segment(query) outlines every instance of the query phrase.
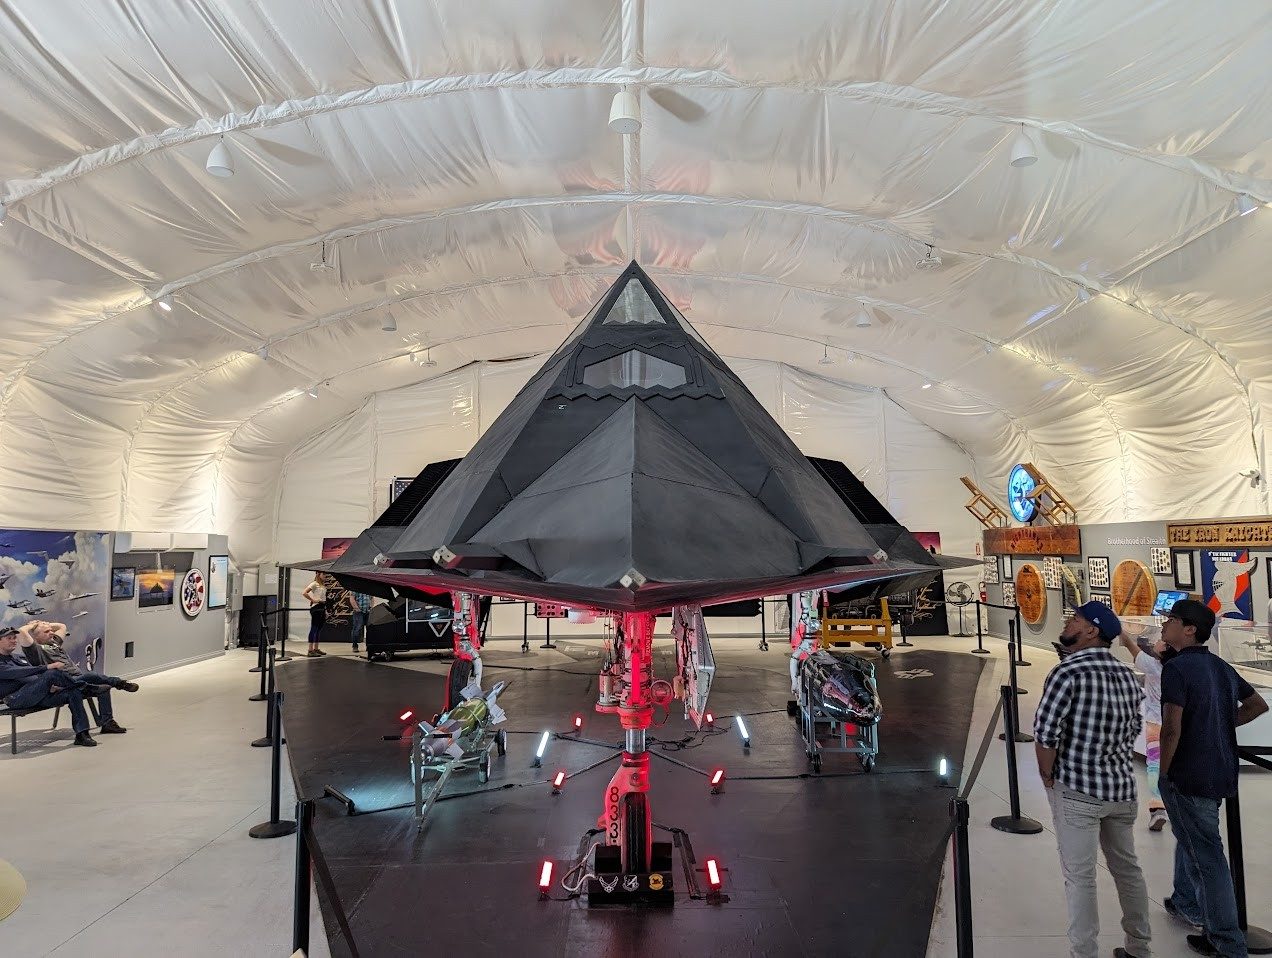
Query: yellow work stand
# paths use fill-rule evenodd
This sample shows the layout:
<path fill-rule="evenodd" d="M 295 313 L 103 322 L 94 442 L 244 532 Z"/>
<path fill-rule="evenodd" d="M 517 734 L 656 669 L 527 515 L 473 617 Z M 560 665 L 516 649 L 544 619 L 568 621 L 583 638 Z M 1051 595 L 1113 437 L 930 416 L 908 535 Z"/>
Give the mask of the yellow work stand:
<path fill-rule="evenodd" d="M 833 618 L 825 617 L 821 618 L 820 644 L 822 648 L 829 648 L 857 643 L 881 650 L 883 658 L 887 658 L 893 645 L 892 623 L 886 598 L 880 600 L 880 618 Z"/>

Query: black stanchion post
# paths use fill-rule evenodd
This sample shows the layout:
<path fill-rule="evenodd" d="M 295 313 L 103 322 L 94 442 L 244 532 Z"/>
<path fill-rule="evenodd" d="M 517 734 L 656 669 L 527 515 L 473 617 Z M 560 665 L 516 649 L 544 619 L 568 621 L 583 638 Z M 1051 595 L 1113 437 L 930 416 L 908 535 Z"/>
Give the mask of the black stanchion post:
<path fill-rule="evenodd" d="M 270 820 L 256 825 L 249 829 L 249 835 L 254 838 L 273 838 L 280 837 L 293 833 L 297 829 L 296 821 L 280 820 L 280 786 L 281 764 L 281 702 L 284 694 L 276 690 L 271 697 L 270 708 L 274 712 L 272 732 Z"/>
<path fill-rule="evenodd" d="M 266 670 L 265 655 L 266 644 L 265 639 L 265 626 L 264 615 L 261 616 L 261 630 L 258 636 L 258 658 L 257 665 L 249 670 L 250 673 L 262 673 Z"/>
<path fill-rule="evenodd" d="M 1015 740 L 1016 731 L 1011 702 L 1012 687 L 1004 684 L 1000 689 L 1003 697 L 1003 714 L 1007 752 L 1007 766 L 1010 808 L 1011 815 L 994 817 L 991 821 L 991 826 L 997 830 L 1015 834 L 1037 834 L 1043 830 L 1043 826 L 1035 820 L 1021 815 Z"/>
<path fill-rule="evenodd" d="M 530 650 L 530 644 L 528 638 L 528 627 L 529 603 L 523 603 L 523 640 L 521 648 L 521 653 L 528 653 Z"/>
<path fill-rule="evenodd" d="M 289 655 L 286 650 L 286 644 L 288 636 L 287 629 L 283 628 L 277 632 L 281 649 L 277 657 L 277 661 L 284 662 L 290 660 L 295 657 Z M 276 629 L 281 628 L 276 619 Z"/>
<path fill-rule="evenodd" d="M 249 701 L 268 701 L 267 682 L 267 673 L 270 667 L 266 664 L 267 648 L 267 633 L 265 617 L 262 613 L 262 627 L 259 640 L 258 651 L 258 660 L 260 664 L 260 691 L 255 695 L 249 697 Z"/>
<path fill-rule="evenodd" d="M 1019 696 L 1025 692 L 1018 684 L 1014 647 L 1019 641 L 1014 630 L 1014 623 L 1009 622 L 1009 676 L 1012 693 L 1009 705 L 1011 712 L 1011 723 L 1014 730 L 1014 741 L 1019 744 L 1026 744 L 1034 741 L 1032 736 L 1020 730 L 1020 724 L 1018 700 Z M 1005 731 L 999 737 L 1004 739 Z"/>
<path fill-rule="evenodd" d="M 1272 933 L 1259 927 L 1248 925 L 1239 795 L 1225 799 L 1225 805 L 1229 859 L 1235 894 L 1239 927 L 1246 933 L 1248 953 L 1253 954 L 1272 954 Z"/>
<path fill-rule="evenodd" d="M 266 727 L 264 736 L 251 742 L 251 747 L 268 747 L 272 745 L 274 736 L 273 732 L 276 712 L 272 699 L 275 694 L 275 681 L 274 666 L 278 658 L 275 651 L 272 647 L 268 652 L 268 663 L 267 674 L 268 678 L 267 695 L 270 699 L 270 703 L 267 707 L 266 714 Z M 285 744 L 285 740 L 281 740 L 281 744 Z"/>
<path fill-rule="evenodd" d="M 1016 665 L 1026 667 L 1032 664 L 1025 660 L 1023 656 L 1022 639 L 1023 635 L 1019 605 L 1016 605 L 1014 613 L 1014 620 L 1016 640 Z"/>
<path fill-rule="evenodd" d="M 293 952 L 309 953 L 311 861 L 308 843 L 308 837 L 312 830 L 313 801 L 297 801 L 296 812 L 298 822 L 295 861 L 293 928 Z"/>
<path fill-rule="evenodd" d="M 977 648 L 971 651 L 977 654 L 989 654 L 989 650 L 986 650 L 983 646 L 982 603 L 978 598 L 975 603 Z"/>
<path fill-rule="evenodd" d="M 911 647 L 913 643 L 909 643 L 907 639 L 905 615 L 903 611 L 898 617 L 901 636 L 901 641 L 896 643 L 897 647 Z"/>
<path fill-rule="evenodd" d="M 954 829 L 951 837 L 952 843 L 956 933 L 956 953 L 959 958 L 970 958 L 973 954 L 973 932 L 970 869 L 969 828 L 970 809 L 967 801 L 957 797 L 950 800 L 950 814 L 954 822 Z"/>

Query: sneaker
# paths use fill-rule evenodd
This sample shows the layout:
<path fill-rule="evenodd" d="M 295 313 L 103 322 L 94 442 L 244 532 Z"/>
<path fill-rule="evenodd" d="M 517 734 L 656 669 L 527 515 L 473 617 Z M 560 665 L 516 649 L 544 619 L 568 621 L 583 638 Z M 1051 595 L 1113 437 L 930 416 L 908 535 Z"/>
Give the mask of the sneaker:
<path fill-rule="evenodd" d="M 81 732 L 75 734 L 74 745 L 88 747 L 96 747 L 98 744 L 91 736 L 89 732 Z"/>
<path fill-rule="evenodd" d="M 354 643 L 352 647 L 352 651 L 355 655 L 360 653 L 360 649 L 358 644 Z"/>
<path fill-rule="evenodd" d="M 120 726 L 116 720 L 112 719 L 101 725 L 99 732 L 106 734 L 122 734 L 126 732 L 126 728 Z"/>
<path fill-rule="evenodd" d="M 1114 949 L 1113 958 L 1136 958 L 1138 957 L 1129 952 L 1125 948 L 1119 947 Z"/>
<path fill-rule="evenodd" d="M 1218 950 L 1206 935 L 1204 933 L 1200 934 L 1187 935 L 1186 940 L 1189 947 L 1194 951 L 1200 954 L 1214 956 L 1219 954 Z"/>
<path fill-rule="evenodd" d="M 322 655 L 322 653 L 316 650 L 310 650 L 306 653 L 306 657 L 318 657 Z"/>
<path fill-rule="evenodd" d="M 118 690 L 129 692 L 136 692 L 140 689 L 137 683 L 129 681 L 121 681 L 114 687 Z"/>
<path fill-rule="evenodd" d="M 1202 928 L 1201 920 L 1195 920 L 1189 916 L 1184 915 L 1178 911 L 1171 897 L 1166 897 L 1162 903 L 1166 912 L 1177 920 L 1189 926 L 1195 931 L 1200 932 Z"/>
<path fill-rule="evenodd" d="M 315 654 L 319 656 L 325 656 L 327 653 L 321 650 L 315 650 Z"/>
<path fill-rule="evenodd" d="M 1168 816 L 1165 808 L 1156 808 L 1151 810 L 1150 815 L 1149 830 L 1153 832 L 1161 832 L 1168 822 Z"/>

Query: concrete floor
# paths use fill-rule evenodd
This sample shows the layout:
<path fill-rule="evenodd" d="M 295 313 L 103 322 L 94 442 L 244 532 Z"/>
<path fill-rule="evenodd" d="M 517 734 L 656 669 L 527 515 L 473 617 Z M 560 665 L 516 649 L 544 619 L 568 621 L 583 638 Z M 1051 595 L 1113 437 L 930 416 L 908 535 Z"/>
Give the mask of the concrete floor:
<path fill-rule="evenodd" d="M 136 695 L 116 694 L 116 715 L 131 731 L 125 736 L 106 737 L 95 751 L 69 747 L 69 734 L 40 732 L 35 716 L 19 722 L 23 752 L 0 757 L 7 826 L 0 835 L 0 857 L 12 862 L 29 882 L 28 897 L 17 911 L 0 925 L 0 956 L 92 955 L 96 958 L 168 956 L 285 956 L 290 952 L 293 838 L 257 841 L 246 836 L 248 827 L 267 818 L 268 749 L 252 749 L 246 744 L 263 733 L 264 705 L 246 701 L 255 688 L 252 652 L 234 651 L 223 657 L 146 678 Z M 1023 810 L 1048 826 L 1040 836 L 1010 836 L 990 829 L 988 820 L 1007 811 L 1004 746 L 995 740 L 972 796 L 972 874 L 977 955 L 1059 958 L 1067 954 L 1063 885 L 1041 786 L 1033 772 L 1031 746 L 1020 746 Z M 1272 848 L 1260 838 L 1261 825 L 1272 820 L 1272 772 L 1243 774 L 1247 877 L 1253 920 L 1267 927 L 1272 921 Z M 1138 843 L 1154 904 L 1155 955 L 1168 957 L 1188 955 L 1181 928 L 1159 907 L 1170 886 L 1172 838 L 1141 830 Z M 988 640 L 997 670 L 985 671 L 965 763 L 970 763 L 1005 676 L 1005 645 Z M 717 641 L 721 659 L 785 670 L 780 644 L 760 654 L 751 640 Z M 1050 660 L 1041 650 L 1027 651 L 1034 665 L 1020 670 L 1022 723 L 1028 723 Z M 928 956 L 953 956 L 952 907 L 948 879 L 939 902 Z M 1106 928 L 1117 931 L 1116 899 L 1107 872 L 1101 870 L 1101 906 Z M 973 639 L 923 638 L 916 641 L 924 648 L 971 649 Z M 328 958 L 320 920 L 314 915 L 311 954 Z M 534 649 L 535 664 L 557 663 L 563 656 Z M 439 664 L 405 658 L 403 667 L 434 670 Z M 284 772 L 283 808 L 293 803 L 289 776 Z M 1121 942 L 1117 933 L 1101 938 L 1106 954 Z M 861 911 L 885 904 L 862 902 Z"/>

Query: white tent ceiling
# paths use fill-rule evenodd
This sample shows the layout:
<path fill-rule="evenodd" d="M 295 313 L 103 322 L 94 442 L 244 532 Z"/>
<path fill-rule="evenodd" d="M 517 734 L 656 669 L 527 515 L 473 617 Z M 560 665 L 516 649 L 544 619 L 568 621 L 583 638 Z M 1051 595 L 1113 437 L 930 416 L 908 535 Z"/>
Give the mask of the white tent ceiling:
<path fill-rule="evenodd" d="M 934 0 L 908 3 L 598 2 L 415 0 L 129 0 L 67 7 L 38 0 L 0 0 L 0 279 L 8 301 L 0 322 L 0 519 L 16 524 L 229 531 L 246 516 L 272 510 L 278 471 L 289 451 L 378 392 L 432 378 L 471 362 L 547 353 L 630 258 L 639 259 L 722 355 L 783 363 L 875 389 L 964 448 L 989 483 L 1018 458 L 1033 459 L 1093 520 L 1270 511 L 1265 483 L 1254 489 L 1238 472 L 1265 468 L 1272 385 L 1272 210 L 1239 217 L 1238 197 L 1272 201 L 1272 8 L 1263 0 L 1210 5 L 1178 0 Z M 644 125 L 636 136 L 615 135 L 605 123 L 613 94 L 624 82 L 639 94 Z M 1038 161 L 1020 169 L 1007 163 L 1021 123 L 1035 136 Z M 214 179 L 203 165 L 221 133 L 237 173 Z M 433 345 L 434 368 L 405 358 L 418 345 Z M 943 264 L 917 269 L 931 243 Z M 862 303 L 874 313 L 869 329 L 854 323 Z M 171 313 L 151 301 L 171 293 Z"/>

